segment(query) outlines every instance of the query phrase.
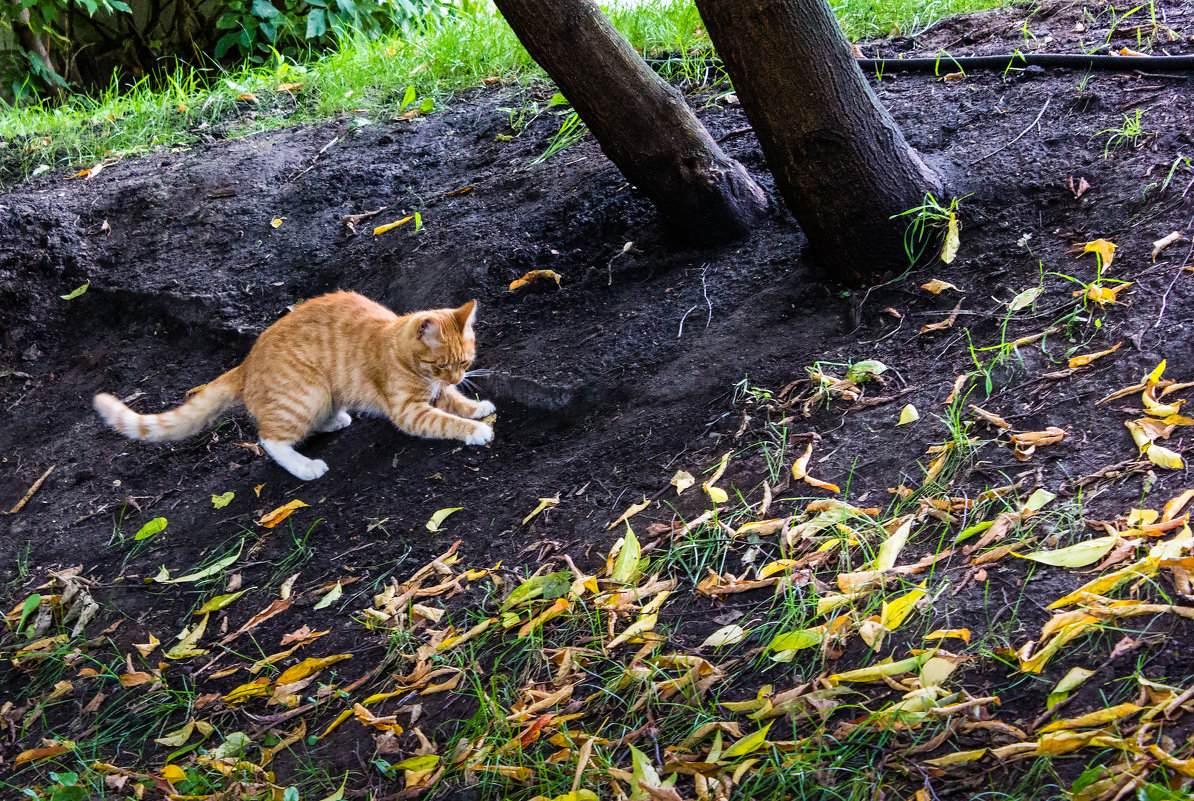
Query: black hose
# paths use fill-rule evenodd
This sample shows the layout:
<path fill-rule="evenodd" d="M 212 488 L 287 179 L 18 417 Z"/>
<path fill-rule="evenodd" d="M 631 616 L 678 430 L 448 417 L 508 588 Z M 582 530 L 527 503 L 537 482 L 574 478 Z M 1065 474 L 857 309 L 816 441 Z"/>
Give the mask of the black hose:
<path fill-rule="evenodd" d="M 1137 72 L 1170 73 L 1194 72 L 1194 55 L 1154 56 L 1124 56 L 1104 54 L 1015 53 L 1011 54 L 980 56 L 948 56 L 902 58 L 856 59 L 856 63 L 866 72 L 932 72 L 936 74 L 973 70 L 992 70 L 1003 71 L 1028 67 L 1107 71 L 1125 73 Z M 648 62 L 657 69 L 672 63 L 690 63 L 688 59 L 678 57 L 648 58 Z M 721 60 L 714 58 L 706 60 L 706 66 L 716 68 L 721 66 Z"/>
<path fill-rule="evenodd" d="M 1103 54 L 1082 55 L 1078 54 L 1031 53 L 1023 54 L 1017 53 L 1008 55 L 972 56 L 951 56 L 906 58 L 856 59 L 858 66 L 867 71 L 876 70 L 886 72 L 946 72 L 977 70 L 1003 70 L 1037 66 L 1043 68 L 1067 68 L 1081 70 L 1123 72 L 1143 71 L 1148 72 L 1194 72 L 1194 55 L 1158 56 L 1123 56 Z"/>

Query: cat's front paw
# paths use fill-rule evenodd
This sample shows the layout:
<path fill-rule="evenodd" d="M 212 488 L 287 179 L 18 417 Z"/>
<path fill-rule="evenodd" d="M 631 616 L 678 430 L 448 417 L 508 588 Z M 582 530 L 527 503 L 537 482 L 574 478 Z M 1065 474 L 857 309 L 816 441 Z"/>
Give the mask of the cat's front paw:
<path fill-rule="evenodd" d="M 464 440 L 465 444 L 482 446 L 487 445 L 493 440 L 493 430 L 489 425 L 482 423 L 476 423 L 472 431 Z"/>
<path fill-rule="evenodd" d="M 479 402 L 472 416 L 472 419 L 482 419 L 496 412 L 496 406 L 490 401 L 484 400 Z"/>
<path fill-rule="evenodd" d="M 290 473 L 301 480 L 314 480 L 320 478 L 327 472 L 329 468 L 326 462 L 322 460 L 317 459 L 315 460 L 307 460 L 303 464 L 283 465 Z"/>

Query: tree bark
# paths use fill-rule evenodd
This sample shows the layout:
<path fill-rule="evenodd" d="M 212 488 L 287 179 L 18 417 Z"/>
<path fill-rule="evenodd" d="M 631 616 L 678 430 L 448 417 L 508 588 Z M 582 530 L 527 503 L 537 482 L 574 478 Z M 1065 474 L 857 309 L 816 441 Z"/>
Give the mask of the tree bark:
<path fill-rule="evenodd" d="M 806 234 L 812 256 L 829 275 L 852 283 L 873 281 L 886 271 L 908 262 L 902 244 L 909 217 L 892 217 L 922 204 L 926 192 L 941 193 L 941 183 L 907 143 L 896 123 L 871 91 L 826 0 L 694 0 L 710 36 L 723 61 L 785 201 Z"/>
<path fill-rule="evenodd" d="M 62 97 L 65 83 L 54 66 L 47 49 L 45 45 L 31 27 L 31 14 L 28 8 L 18 10 L 17 18 L 13 23 L 13 31 L 21 48 L 32 57 L 42 62 L 51 79 L 43 81 L 56 97 Z M 19 7 L 19 3 L 13 0 L 13 4 Z"/>
<path fill-rule="evenodd" d="M 668 231 L 695 244 L 712 244 L 740 237 L 757 221 L 767 207 L 766 196 L 741 165 L 723 152 L 676 90 L 654 72 L 605 17 L 593 0 L 494 0 L 497 7 L 534 60 L 548 73 L 594 136 L 604 152 L 628 180 L 652 201 Z"/>

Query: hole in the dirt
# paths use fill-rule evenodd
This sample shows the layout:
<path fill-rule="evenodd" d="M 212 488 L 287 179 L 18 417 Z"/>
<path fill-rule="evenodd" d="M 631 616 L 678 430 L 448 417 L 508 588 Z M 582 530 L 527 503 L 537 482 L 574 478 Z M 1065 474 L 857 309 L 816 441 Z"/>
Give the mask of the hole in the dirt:
<path fill-rule="evenodd" d="M 495 373 L 476 380 L 484 395 L 500 406 L 511 403 L 545 416 L 552 422 L 565 423 L 574 421 L 606 399 L 608 394 L 603 385 L 582 383 L 567 385 L 552 384 L 506 373 Z"/>

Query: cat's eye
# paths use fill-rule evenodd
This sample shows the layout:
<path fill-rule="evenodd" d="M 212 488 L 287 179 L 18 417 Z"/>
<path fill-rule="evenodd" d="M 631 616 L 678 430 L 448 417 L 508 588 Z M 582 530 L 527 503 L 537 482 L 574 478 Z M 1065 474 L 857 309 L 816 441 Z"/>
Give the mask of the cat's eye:
<path fill-rule="evenodd" d="M 450 365 L 446 363 L 441 363 L 437 365 L 438 369 L 444 370 L 448 369 Z"/>

